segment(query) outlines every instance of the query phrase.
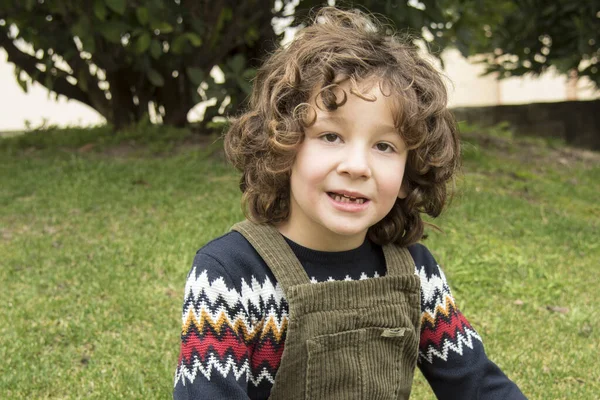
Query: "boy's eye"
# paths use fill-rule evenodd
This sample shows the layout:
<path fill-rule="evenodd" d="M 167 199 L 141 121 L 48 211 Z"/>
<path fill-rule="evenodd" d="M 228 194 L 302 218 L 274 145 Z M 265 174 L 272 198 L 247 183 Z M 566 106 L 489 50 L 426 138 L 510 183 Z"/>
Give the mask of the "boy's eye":
<path fill-rule="evenodd" d="M 386 143 L 377 143 L 376 146 L 377 150 L 384 152 L 389 152 L 394 151 L 394 149 L 390 144 Z"/>
<path fill-rule="evenodd" d="M 332 143 L 336 142 L 339 138 L 337 134 L 332 133 L 328 133 L 322 136 L 322 138 L 327 142 Z"/>

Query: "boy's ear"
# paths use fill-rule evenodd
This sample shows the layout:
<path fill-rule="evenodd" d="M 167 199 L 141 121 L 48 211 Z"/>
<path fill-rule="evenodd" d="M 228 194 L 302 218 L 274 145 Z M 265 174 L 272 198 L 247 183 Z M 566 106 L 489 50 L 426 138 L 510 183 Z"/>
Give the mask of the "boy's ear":
<path fill-rule="evenodd" d="M 404 178 L 403 180 L 398 194 L 398 198 L 403 199 L 404 199 L 407 197 L 408 193 L 408 185 L 406 180 Z"/>

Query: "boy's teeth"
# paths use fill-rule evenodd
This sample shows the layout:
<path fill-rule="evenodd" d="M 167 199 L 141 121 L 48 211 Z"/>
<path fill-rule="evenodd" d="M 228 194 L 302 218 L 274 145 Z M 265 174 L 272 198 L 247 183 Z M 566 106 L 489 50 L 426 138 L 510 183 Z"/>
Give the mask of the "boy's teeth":
<path fill-rule="evenodd" d="M 345 203 L 353 203 L 362 204 L 364 203 L 364 199 L 345 196 L 346 195 L 333 194 L 332 198 L 333 197 L 335 201 Z"/>

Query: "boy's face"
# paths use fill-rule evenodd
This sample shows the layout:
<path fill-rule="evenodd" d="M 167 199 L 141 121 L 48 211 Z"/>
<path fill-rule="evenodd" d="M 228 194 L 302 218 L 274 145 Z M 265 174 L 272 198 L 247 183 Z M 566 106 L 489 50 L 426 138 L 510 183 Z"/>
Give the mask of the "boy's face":
<path fill-rule="evenodd" d="M 290 186 L 290 217 L 278 227 L 281 232 L 292 240 L 302 245 L 316 250 L 339 251 L 356 248 L 363 243 L 368 229 L 386 216 L 398 197 L 405 197 L 402 182 L 407 156 L 407 151 L 403 140 L 394 127 L 393 111 L 394 107 L 392 100 L 382 94 L 378 82 L 360 82 L 358 88 L 365 97 L 376 97 L 376 101 L 368 101 L 350 93 L 351 84 L 347 81 L 339 85 L 347 94 L 347 103 L 332 112 L 326 111 L 324 106 L 318 107 L 312 102 L 316 117 L 316 122 L 305 130 L 305 138 L 299 149 L 291 171 Z M 338 100 L 342 96 L 338 91 Z"/>

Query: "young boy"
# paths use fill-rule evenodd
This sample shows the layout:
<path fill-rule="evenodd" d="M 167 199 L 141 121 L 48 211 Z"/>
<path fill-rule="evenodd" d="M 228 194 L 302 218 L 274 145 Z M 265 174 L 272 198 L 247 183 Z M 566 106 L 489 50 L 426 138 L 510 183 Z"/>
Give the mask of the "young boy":
<path fill-rule="evenodd" d="M 300 31 L 290 45 L 275 52 L 258 72 L 248 112 L 232 123 L 225 142 L 227 156 L 243 174 L 240 185 L 248 221 L 235 225 L 231 232 L 210 242 L 197 252 L 185 289 L 181 351 L 175 378 L 174 399 L 408 399 L 415 367 L 419 367 L 439 399 L 524 399 L 519 389 L 486 356 L 479 336 L 456 307 L 445 277 L 431 253 L 419 243 L 425 226 L 420 213 L 438 216 L 446 201 L 446 186 L 459 166 L 459 143 L 455 124 L 446 106 L 446 90 L 438 72 L 418 56 L 416 48 L 386 34 L 384 29 L 360 12 L 326 8 L 317 14 L 314 24 Z"/>

